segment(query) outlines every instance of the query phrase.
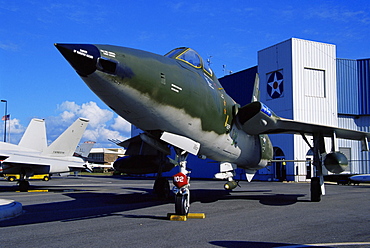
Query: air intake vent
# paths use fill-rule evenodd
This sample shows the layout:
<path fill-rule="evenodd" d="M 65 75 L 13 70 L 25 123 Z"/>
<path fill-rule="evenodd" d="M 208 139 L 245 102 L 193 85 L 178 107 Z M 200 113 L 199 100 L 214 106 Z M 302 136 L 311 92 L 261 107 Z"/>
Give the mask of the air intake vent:
<path fill-rule="evenodd" d="M 106 58 L 100 57 L 98 60 L 98 68 L 99 70 L 110 74 L 116 74 L 117 62 L 111 60 Z"/>

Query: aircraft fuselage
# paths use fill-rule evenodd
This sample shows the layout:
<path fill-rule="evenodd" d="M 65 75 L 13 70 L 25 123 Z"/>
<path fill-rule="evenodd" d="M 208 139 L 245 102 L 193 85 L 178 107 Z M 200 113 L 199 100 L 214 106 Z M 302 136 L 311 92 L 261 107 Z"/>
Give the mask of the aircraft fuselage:
<path fill-rule="evenodd" d="M 201 66 L 197 67 L 180 60 L 134 49 L 104 45 L 56 45 L 59 49 L 94 93 L 100 97 L 105 103 L 119 115 L 134 125 L 145 131 L 159 130 L 185 136 L 201 144 L 199 154 L 217 161 L 222 161 L 234 163 L 243 168 L 256 170 L 265 167 L 267 159 L 271 159 L 272 149 L 271 143 L 266 135 L 249 135 L 240 129 L 234 119 L 237 109 L 237 104 L 224 90 L 213 73 L 206 70 Z M 80 60 L 77 64 L 76 60 Z M 83 62 L 84 66 L 80 66 Z"/>

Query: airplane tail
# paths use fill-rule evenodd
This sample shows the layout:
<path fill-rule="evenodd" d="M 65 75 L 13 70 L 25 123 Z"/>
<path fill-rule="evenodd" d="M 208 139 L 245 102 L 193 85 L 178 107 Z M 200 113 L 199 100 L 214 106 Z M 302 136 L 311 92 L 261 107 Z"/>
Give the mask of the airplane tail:
<path fill-rule="evenodd" d="M 253 93 L 251 101 L 252 102 L 260 101 L 260 97 L 259 84 L 259 77 L 258 73 L 256 73 L 254 85 Z"/>
<path fill-rule="evenodd" d="M 30 121 L 30 123 L 27 128 L 18 145 L 22 147 L 29 148 L 42 152 L 47 146 L 47 142 L 46 133 L 45 123 L 43 119 L 37 119 L 35 118 Z"/>
<path fill-rule="evenodd" d="M 81 139 L 84 132 L 85 131 L 89 121 L 88 119 L 79 118 L 66 130 L 49 146 L 43 151 L 42 155 L 46 155 L 58 157 L 64 157 L 73 155 L 77 146 Z"/>
<path fill-rule="evenodd" d="M 87 141 L 82 144 L 78 146 L 75 152 L 77 154 L 82 157 L 87 157 L 89 154 L 95 143 L 96 142 L 91 141 Z"/>

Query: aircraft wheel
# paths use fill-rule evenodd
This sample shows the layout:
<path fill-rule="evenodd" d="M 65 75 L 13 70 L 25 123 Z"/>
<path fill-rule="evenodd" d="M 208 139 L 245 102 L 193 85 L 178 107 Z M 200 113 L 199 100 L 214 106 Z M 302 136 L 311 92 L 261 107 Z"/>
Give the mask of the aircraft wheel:
<path fill-rule="evenodd" d="M 318 177 L 314 177 L 312 178 L 311 179 L 311 201 L 314 202 L 320 202 L 321 200 L 321 191 L 320 178 Z"/>
<path fill-rule="evenodd" d="M 29 186 L 29 182 L 27 181 L 19 181 L 19 189 L 21 192 L 25 192 L 28 191 Z"/>
<path fill-rule="evenodd" d="M 188 196 L 187 194 L 183 195 L 181 194 L 177 194 L 175 198 L 175 213 L 178 215 L 184 215 L 188 214 L 189 210 L 188 201 Z"/>
<path fill-rule="evenodd" d="M 156 179 L 153 187 L 154 191 L 154 193 L 159 197 L 157 198 L 163 199 L 167 199 L 169 196 L 170 192 L 170 188 L 168 180 L 164 177 L 160 177 Z"/>

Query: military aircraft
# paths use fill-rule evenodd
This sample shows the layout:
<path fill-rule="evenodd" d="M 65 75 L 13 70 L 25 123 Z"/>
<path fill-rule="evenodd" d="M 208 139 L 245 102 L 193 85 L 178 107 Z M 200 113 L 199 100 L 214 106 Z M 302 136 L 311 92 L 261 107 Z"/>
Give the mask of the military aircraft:
<path fill-rule="evenodd" d="M 226 179 L 225 189 L 234 189 L 237 185 L 233 178 L 235 168 L 245 168 L 247 179 L 251 180 L 256 171 L 267 166 L 273 157 L 273 147 L 267 134 L 282 133 L 299 133 L 314 152 L 314 163 L 317 169 L 316 175 L 311 184 L 311 200 L 319 202 L 324 191 L 323 184 L 322 162 L 330 171 L 339 172 L 348 164 L 346 157 L 336 149 L 333 141 L 332 150 L 326 155 L 324 137 L 362 140 L 364 150 L 368 150 L 369 133 L 306 123 L 280 118 L 264 104 L 259 102 L 258 77 L 256 79 L 252 102 L 242 108 L 226 93 L 213 72 L 197 52 L 190 48 L 184 47 L 176 48 L 163 56 L 140 50 L 130 48 L 107 45 L 77 44 L 55 44 L 56 47 L 94 93 L 119 115 L 145 132 L 119 144 L 127 148 L 128 157 L 115 161 L 114 168 L 119 171 L 139 174 L 157 172 L 159 176 L 154 185 L 155 191 L 164 193 L 169 189 L 168 182 L 161 177 L 161 172 L 170 170 L 172 161 L 168 156 L 171 152 L 169 147 L 174 147 L 179 173 L 173 176 L 176 214 L 187 214 L 190 206 L 189 200 L 190 192 L 186 160 L 189 153 L 202 158 L 209 158 L 220 162 L 220 172 L 216 177 Z M 313 135 L 313 146 L 308 142 L 307 135 Z"/>
<path fill-rule="evenodd" d="M 87 169 L 88 165 L 84 158 L 73 156 L 77 145 L 80 141 L 85 130 L 88 124 L 89 120 L 80 117 L 52 143 L 47 147 L 45 123 L 43 119 L 37 119 L 33 118 L 30 123 L 20 141 L 18 145 L 2 142 L 0 142 L 0 157 L 2 172 L 4 174 L 20 174 L 19 187 L 21 191 L 26 191 L 29 186 L 28 178 L 34 175 L 41 174 L 47 174 L 60 173 Z M 82 155 L 86 153 L 86 148 L 83 152 L 79 151 Z"/>

